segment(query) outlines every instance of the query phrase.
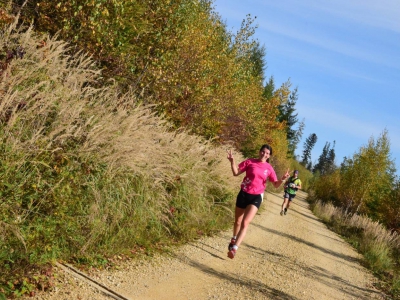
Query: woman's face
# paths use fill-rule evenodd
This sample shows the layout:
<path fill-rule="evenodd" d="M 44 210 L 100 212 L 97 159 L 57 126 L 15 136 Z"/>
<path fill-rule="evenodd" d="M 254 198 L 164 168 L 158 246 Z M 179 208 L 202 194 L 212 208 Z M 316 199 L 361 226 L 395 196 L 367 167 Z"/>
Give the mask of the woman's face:
<path fill-rule="evenodd" d="M 268 161 L 267 160 L 270 156 L 270 150 L 266 148 L 262 149 L 259 153 L 259 157 L 260 161 L 264 162 Z"/>

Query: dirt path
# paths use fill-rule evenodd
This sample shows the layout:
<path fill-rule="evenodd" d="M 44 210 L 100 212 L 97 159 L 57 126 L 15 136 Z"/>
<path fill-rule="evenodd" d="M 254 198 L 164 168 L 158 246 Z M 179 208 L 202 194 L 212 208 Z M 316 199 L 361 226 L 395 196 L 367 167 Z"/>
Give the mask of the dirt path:
<path fill-rule="evenodd" d="M 245 239 L 233 260 L 227 258 L 227 246 L 232 232 L 224 232 L 214 238 L 206 238 L 178 249 L 168 256 L 157 256 L 146 262 L 122 263 L 119 271 L 95 271 L 90 276 L 130 300 L 163 299 L 306 299 L 330 299 L 385 299 L 373 286 L 374 278 L 359 262 L 360 258 L 356 251 L 335 234 L 327 229 L 309 210 L 304 194 L 300 192 L 285 217 L 279 215 L 282 195 L 268 194 L 263 204 L 265 210 L 256 216 L 248 231 Z M 66 274 L 61 280 L 65 284 L 49 294 L 44 294 L 28 299 L 79 299 L 83 300 L 90 299 L 112 299 L 89 285 Z"/>

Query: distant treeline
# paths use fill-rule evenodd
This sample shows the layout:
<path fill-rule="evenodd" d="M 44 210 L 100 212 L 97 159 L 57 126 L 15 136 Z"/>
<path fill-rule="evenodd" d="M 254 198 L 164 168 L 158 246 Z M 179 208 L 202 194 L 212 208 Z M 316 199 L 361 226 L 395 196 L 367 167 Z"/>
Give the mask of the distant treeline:
<path fill-rule="evenodd" d="M 396 170 L 394 161 L 391 157 L 390 148 L 390 141 L 388 135 L 388 131 L 385 130 L 377 139 L 371 137 L 367 144 L 363 146 L 350 158 L 345 157 L 340 166 L 333 166 L 330 164 L 320 172 L 314 173 L 314 181 L 312 185 L 316 198 L 320 199 L 324 203 L 332 203 L 337 207 L 341 207 L 344 213 L 350 215 L 354 214 L 365 215 L 375 221 L 378 221 L 386 226 L 390 230 L 400 232 L 400 185 L 399 178 L 396 174 Z"/>

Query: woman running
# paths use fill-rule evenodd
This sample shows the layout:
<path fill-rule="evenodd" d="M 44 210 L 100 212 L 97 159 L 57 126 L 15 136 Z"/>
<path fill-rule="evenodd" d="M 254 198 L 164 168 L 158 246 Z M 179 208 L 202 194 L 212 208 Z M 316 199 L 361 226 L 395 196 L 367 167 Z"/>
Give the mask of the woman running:
<path fill-rule="evenodd" d="M 228 151 L 228 155 L 227 157 L 230 162 L 233 175 L 238 176 L 245 172 L 245 176 L 241 184 L 241 189 L 237 197 L 235 212 L 235 220 L 233 230 L 233 236 L 228 247 L 229 251 L 227 256 L 233 260 L 238 249 L 246 234 L 248 227 L 258 210 L 263 200 L 263 196 L 266 186 L 267 180 L 271 182 L 276 189 L 290 176 L 289 169 L 279 181 L 273 168 L 269 163 L 269 159 L 272 154 L 272 149 L 267 143 L 261 146 L 259 153 L 259 157 L 247 159 L 238 165 L 235 164 L 235 161 L 231 150 Z"/>

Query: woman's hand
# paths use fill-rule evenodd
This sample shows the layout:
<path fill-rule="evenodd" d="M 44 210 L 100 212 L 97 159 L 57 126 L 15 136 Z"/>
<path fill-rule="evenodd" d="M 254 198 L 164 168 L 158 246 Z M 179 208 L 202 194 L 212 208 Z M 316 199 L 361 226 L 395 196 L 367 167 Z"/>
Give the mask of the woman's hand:
<path fill-rule="evenodd" d="M 286 181 L 286 179 L 290 177 L 289 168 L 283 176 L 282 176 L 281 180 L 277 180 L 276 182 L 273 182 L 273 186 L 276 188 L 279 188 L 280 187 L 282 183 Z"/>
<path fill-rule="evenodd" d="M 245 171 L 240 171 L 235 163 L 234 158 L 232 152 L 232 150 L 227 151 L 227 157 L 231 164 L 232 175 L 237 176 L 243 173 Z"/>
<path fill-rule="evenodd" d="M 227 157 L 230 162 L 233 162 L 234 158 L 232 152 L 232 150 L 227 150 Z"/>
<path fill-rule="evenodd" d="M 281 179 L 283 181 L 284 181 L 288 178 L 290 177 L 289 169 L 288 169 Z"/>

